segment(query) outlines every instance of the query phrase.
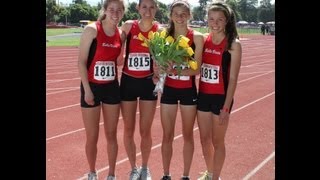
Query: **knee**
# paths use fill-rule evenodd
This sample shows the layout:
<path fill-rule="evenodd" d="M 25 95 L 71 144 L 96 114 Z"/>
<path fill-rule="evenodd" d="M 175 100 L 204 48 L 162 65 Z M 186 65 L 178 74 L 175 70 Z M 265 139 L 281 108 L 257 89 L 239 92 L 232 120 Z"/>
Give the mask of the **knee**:
<path fill-rule="evenodd" d="M 140 130 L 140 136 L 143 138 L 151 138 L 151 131 L 149 130 Z"/>
<path fill-rule="evenodd" d="M 98 140 L 98 134 L 90 134 L 92 135 L 87 135 L 87 137 L 86 144 L 93 145 L 97 144 Z"/>
<path fill-rule="evenodd" d="M 225 144 L 224 139 L 218 139 L 214 138 L 213 143 L 213 145 L 215 149 L 224 148 L 225 146 Z"/>
<path fill-rule="evenodd" d="M 208 145 L 213 143 L 212 142 L 212 141 L 210 137 L 208 136 L 201 136 L 200 139 L 202 146 Z"/>
<path fill-rule="evenodd" d="M 109 141 L 113 141 L 118 138 L 117 137 L 116 131 L 108 131 L 110 132 L 106 132 L 106 137 L 107 141 L 111 142 Z"/>
<path fill-rule="evenodd" d="M 174 138 L 174 137 L 173 133 L 167 133 L 169 134 L 164 134 L 163 137 L 162 142 L 165 143 L 172 143 Z"/>
<path fill-rule="evenodd" d="M 127 128 L 129 127 L 125 128 L 124 132 L 124 136 L 126 137 L 133 138 L 135 129 L 133 128 Z"/>

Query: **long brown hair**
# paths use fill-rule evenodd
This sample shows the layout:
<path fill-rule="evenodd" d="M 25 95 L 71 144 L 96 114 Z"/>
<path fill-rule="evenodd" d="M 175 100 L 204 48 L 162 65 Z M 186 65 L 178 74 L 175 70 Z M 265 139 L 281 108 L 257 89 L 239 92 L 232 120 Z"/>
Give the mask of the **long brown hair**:
<path fill-rule="evenodd" d="M 182 6 L 186 8 L 187 8 L 188 11 L 190 16 L 191 16 L 190 4 L 189 4 L 187 0 L 174 0 L 172 4 L 170 6 L 170 17 L 172 16 L 172 11 L 174 7 L 178 6 Z M 167 31 L 170 36 L 174 37 L 174 24 L 172 20 L 170 19 L 168 25 Z"/>
<path fill-rule="evenodd" d="M 208 8 L 208 12 L 211 11 L 219 11 L 223 12 L 226 18 L 227 23 L 225 27 L 225 32 L 227 39 L 227 43 L 226 47 L 229 51 L 231 48 L 232 43 L 235 39 L 239 39 L 239 37 L 236 26 L 236 20 L 234 11 L 225 3 L 219 2 L 209 5 L 211 6 Z"/>

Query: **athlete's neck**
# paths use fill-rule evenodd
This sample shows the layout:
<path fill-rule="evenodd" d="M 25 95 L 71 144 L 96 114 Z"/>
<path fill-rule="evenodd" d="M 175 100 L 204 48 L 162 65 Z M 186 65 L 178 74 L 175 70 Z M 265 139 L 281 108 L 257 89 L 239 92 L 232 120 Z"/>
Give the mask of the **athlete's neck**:
<path fill-rule="evenodd" d="M 138 23 L 140 30 L 144 32 L 149 31 L 153 25 L 153 21 L 141 20 L 139 20 Z"/>
<path fill-rule="evenodd" d="M 188 32 L 188 28 L 186 27 L 184 28 L 175 28 L 174 38 L 175 37 L 176 38 L 180 35 L 186 36 Z"/>
<path fill-rule="evenodd" d="M 212 35 L 212 42 L 215 44 L 220 44 L 222 41 L 226 36 L 224 33 L 214 33 L 210 34 Z"/>
<path fill-rule="evenodd" d="M 117 28 L 118 27 L 110 23 L 107 23 L 109 22 L 103 20 L 102 23 L 103 29 L 106 35 L 111 36 L 113 36 Z"/>

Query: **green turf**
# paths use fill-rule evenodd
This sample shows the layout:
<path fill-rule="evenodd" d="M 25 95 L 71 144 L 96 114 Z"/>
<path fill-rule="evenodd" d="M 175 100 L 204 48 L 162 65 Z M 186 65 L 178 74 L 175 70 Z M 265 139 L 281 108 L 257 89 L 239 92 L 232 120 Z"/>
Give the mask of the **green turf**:
<path fill-rule="evenodd" d="M 80 39 L 80 35 L 79 37 L 75 37 L 57 38 L 51 38 L 47 36 L 52 36 L 65 34 L 76 33 L 81 33 L 83 30 L 83 28 L 66 28 L 64 29 L 47 29 L 46 32 L 46 40 L 49 42 L 46 42 L 46 47 L 55 46 L 79 46 Z M 246 34 L 260 34 L 260 29 L 240 29 L 239 27 L 238 31 L 239 35 Z M 202 33 L 207 33 L 208 31 L 209 30 L 205 27 L 200 27 L 202 28 L 193 28 L 196 30 Z"/>
<path fill-rule="evenodd" d="M 46 29 L 46 36 L 52 36 L 65 34 L 76 33 L 81 33 L 83 32 L 83 28 L 58 28 L 56 29 Z"/>
<path fill-rule="evenodd" d="M 237 29 L 238 33 L 239 34 L 260 34 L 260 29 L 254 28 L 239 28 Z M 202 33 L 206 33 L 209 32 L 208 28 L 204 27 L 199 27 L 201 28 L 193 28 L 196 30 Z"/>
<path fill-rule="evenodd" d="M 78 37 L 65 37 L 67 38 L 51 39 L 47 40 L 46 45 L 46 47 L 57 46 L 79 46 L 80 40 L 80 38 Z"/>

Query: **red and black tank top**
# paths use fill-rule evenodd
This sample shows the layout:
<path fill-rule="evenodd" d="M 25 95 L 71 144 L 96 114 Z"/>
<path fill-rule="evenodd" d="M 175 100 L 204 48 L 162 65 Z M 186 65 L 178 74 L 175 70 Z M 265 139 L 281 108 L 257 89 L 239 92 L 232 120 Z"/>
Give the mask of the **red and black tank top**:
<path fill-rule="evenodd" d="M 212 39 L 212 34 L 210 34 L 205 41 L 203 51 L 201 69 L 199 81 L 199 92 L 209 94 L 226 94 L 227 87 L 229 79 L 229 71 L 230 67 L 231 55 L 225 48 L 227 41 L 226 37 L 222 40 L 220 44 L 213 44 Z"/>
<path fill-rule="evenodd" d="M 175 88 L 189 88 L 195 86 L 195 76 L 180 76 L 180 77 L 177 75 L 169 75 L 166 77 L 165 84 L 167 86 L 169 86 Z M 194 33 L 195 32 L 191 29 L 188 29 L 188 31 L 186 35 L 186 37 L 190 39 L 190 41 L 188 43 L 190 47 L 194 50 L 195 50 L 195 47 L 193 39 Z M 182 69 L 186 68 L 190 68 L 188 67 L 182 67 Z"/>
<path fill-rule="evenodd" d="M 90 50 L 88 58 L 87 66 L 88 70 L 88 78 L 89 82 L 97 83 L 98 84 L 102 84 L 109 83 L 117 79 L 117 58 L 121 51 L 121 46 L 122 46 L 120 33 L 118 29 L 114 32 L 116 33 L 112 36 L 107 36 L 105 33 L 101 22 L 97 20 L 96 24 L 97 30 L 97 35 L 90 46 Z"/>
<path fill-rule="evenodd" d="M 142 41 L 138 39 L 138 34 L 140 33 L 145 37 L 147 38 L 150 31 L 156 32 L 158 29 L 158 24 L 156 23 L 153 24 L 149 31 L 143 32 L 139 27 L 138 22 L 136 19 L 133 23 L 129 33 L 128 34 L 127 38 L 126 51 L 126 57 L 124 63 L 123 69 L 123 73 L 124 73 L 130 76 L 138 78 L 141 78 L 149 76 L 153 74 L 153 62 L 151 57 L 149 51 L 148 47 L 145 47 L 140 44 L 144 43 Z"/>

